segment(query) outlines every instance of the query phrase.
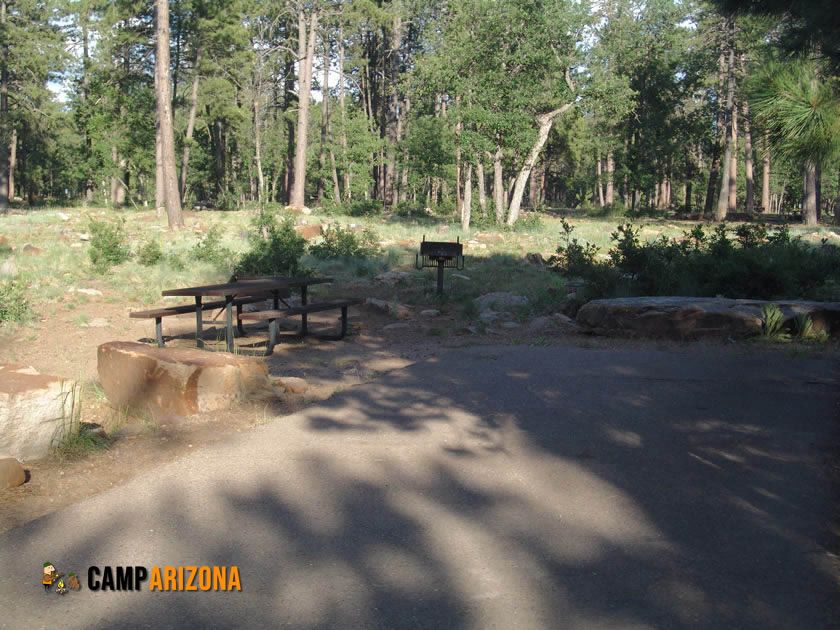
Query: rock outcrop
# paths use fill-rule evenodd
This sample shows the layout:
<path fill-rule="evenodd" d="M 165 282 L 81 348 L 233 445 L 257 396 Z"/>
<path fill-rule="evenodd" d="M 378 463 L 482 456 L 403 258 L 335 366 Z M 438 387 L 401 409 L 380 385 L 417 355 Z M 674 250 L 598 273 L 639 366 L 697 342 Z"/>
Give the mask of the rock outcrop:
<path fill-rule="evenodd" d="M 268 365 L 259 358 L 181 348 L 160 348 L 132 342 L 109 342 L 98 346 L 98 373 L 107 399 L 113 406 L 142 414 L 147 413 L 156 419 L 173 415 L 186 416 L 199 412 L 225 409 L 241 401 L 270 398 L 275 395 L 268 373 Z"/>
<path fill-rule="evenodd" d="M 636 297 L 594 300 L 586 304 L 578 311 L 576 320 L 584 329 L 598 334 L 678 339 L 697 339 L 707 337 L 736 337 L 759 333 L 762 327 L 761 311 L 766 304 L 775 304 L 780 308 L 784 316 L 785 327 L 791 328 L 796 317 L 803 314 L 812 318 L 814 332 L 824 331 L 832 335 L 840 332 L 840 303 L 833 302 L 739 300 L 720 298 L 667 297 Z"/>
<path fill-rule="evenodd" d="M 47 455 L 54 439 L 59 439 L 70 419 L 75 383 L 58 377 L 38 373 L 35 369 L 21 365 L 0 364 L 0 451 L 21 460 L 37 458 Z"/>

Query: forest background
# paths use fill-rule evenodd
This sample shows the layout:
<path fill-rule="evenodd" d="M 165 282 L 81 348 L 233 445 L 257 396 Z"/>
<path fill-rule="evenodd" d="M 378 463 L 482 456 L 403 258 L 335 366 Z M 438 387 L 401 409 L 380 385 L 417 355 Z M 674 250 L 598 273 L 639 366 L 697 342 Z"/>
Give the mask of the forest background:
<path fill-rule="evenodd" d="M 838 16 L 832 2 L 778 2 L 666 0 L 355 0 L 349 1 L 187 0 L 0 0 L 0 212 L 11 204 L 76 204 L 166 207 L 171 227 L 180 225 L 183 205 L 230 209 L 251 205 L 339 206 L 350 214 L 430 212 L 459 219 L 465 229 L 477 221 L 515 225 L 523 208 L 600 208 L 614 214 L 665 211 L 722 220 L 732 213 L 779 212 L 801 207 L 806 225 L 837 212 L 840 171 L 840 96 L 838 92 Z"/>

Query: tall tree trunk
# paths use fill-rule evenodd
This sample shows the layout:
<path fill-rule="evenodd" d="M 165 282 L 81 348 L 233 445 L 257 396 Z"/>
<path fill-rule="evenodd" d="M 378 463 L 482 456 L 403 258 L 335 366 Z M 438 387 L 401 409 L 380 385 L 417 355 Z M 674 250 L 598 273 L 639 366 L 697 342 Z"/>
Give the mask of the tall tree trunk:
<path fill-rule="evenodd" d="M 339 46 L 338 53 L 339 93 L 339 103 L 342 123 L 341 128 L 341 137 L 343 182 L 344 200 L 348 202 L 351 198 L 350 177 L 350 172 L 347 155 L 346 111 L 345 102 L 344 58 L 343 4 L 341 10 L 342 15 L 339 20 L 338 42 Z"/>
<path fill-rule="evenodd" d="M 119 185 L 119 178 L 117 174 L 115 174 L 110 177 L 110 193 L 109 200 L 112 205 L 116 205 L 117 193 Z M 113 168 L 117 170 L 119 161 L 118 152 L 116 145 L 112 145 L 111 150 L 111 156 Z"/>
<path fill-rule="evenodd" d="M 723 221 L 726 217 L 729 206 L 730 186 L 730 173 L 733 148 L 733 123 L 732 116 L 734 101 L 735 80 L 734 69 L 734 19 L 730 16 L 727 20 L 728 33 L 727 38 L 728 60 L 727 74 L 728 78 L 726 109 L 727 118 L 725 135 L 726 141 L 726 146 L 723 164 L 723 177 L 719 193 L 715 217 L 715 221 Z"/>
<path fill-rule="evenodd" d="M 770 211 L 770 172 L 771 168 L 770 159 L 770 152 L 769 131 L 765 131 L 763 138 L 763 157 L 762 180 L 762 211 L 766 213 Z"/>
<path fill-rule="evenodd" d="M 387 111 L 387 143 L 386 160 L 384 173 L 383 200 L 386 208 L 391 208 L 394 203 L 394 193 L 397 163 L 396 154 L 399 99 L 399 53 L 402 39 L 401 4 L 400 0 L 392 0 L 391 7 L 393 12 L 390 48 L 388 56 L 391 93 Z"/>
<path fill-rule="evenodd" d="M 746 190 L 746 212 L 751 215 L 754 211 L 754 176 L 753 153 L 751 127 L 749 117 L 749 104 L 745 99 L 743 110 L 744 123 L 743 127 L 745 143 L 745 168 Z"/>
<path fill-rule="evenodd" d="M 814 162 L 808 161 L 805 166 L 803 205 L 803 223 L 807 226 L 816 226 L 818 223 L 818 205 L 817 166 Z"/>
<path fill-rule="evenodd" d="M 604 193 L 602 181 L 602 161 L 599 153 L 596 157 L 596 183 L 597 195 L 598 207 L 604 207 Z"/>
<path fill-rule="evenodd" d="M 327 171 L 326 166 L 327 144 L 327 132 L 329 116 L 329 91 L 328 87 L 329 73 L 329 36 L 323 35 L 322 40 L 324 49 L 323 64 L 322 103 L 321 111 L 320 126 L 319 166 L 320 170 L 318 189 L 318 199 L 319 205 L 323 206 L 325 199 L 325 195 Z"/>
<path fill-rule="evenodd" d="M 198 101 L 198 94 L 200 75 L 199 67 L 201 56 L 201 45 L 199 44 L 196 50 L 196 56 L 194 62 L 194 73 L 192 82 L 190 107 L 187 128 L 185 133 L 183 150 L 179 181 L 179 191 L 182 204 L 183 204 L 186 191 L 186 187 L 187 171 L 193 135 L 197 113 Z"/>
<path fill-rule="evenodd" d="M 573 106 L 574 103 L 568 103 L 550 112 L 541 115 L 536 118 L 538 126 L 538 136 L 516 180 L 508 212 L 507 224 L 512 227 L 518 218 L 522 198 L 528 178 L 548 137 L 555 118 Z"/>
<path fill-rule="evenodd" d="M 162 167 L 164 184 L 165 205 L 170 229 L 176 229 L 184 226 L 177 179 L 174 146 L 174 133 L 171 106 L 169 40 L 169 13 L 168 0 L 156 0 L 157 13 L 156 18 L 156 62 L 155 66 L 158 79 L 156 98 L 161 142 Z"/>
<path fill-rule="evenodd" d="M 528 184 L 528 191 L 529 207 L 532 209 L 536 209 L 538 205 L 539 187 L 539 168 L 535 164 L 535 168 L 531 171 Z"/>
<path fill-rule="evenodd" d="M 733 212 L 737 211 L 737 176 L 738 154 L 737 150 L 738 134 L 738 104 L 736 100 L 733 104 L 731 113 L 732 119 L 732 151 L 729 178 L 728 211 Z"/>
<path fill-rule="evenodd" d="M 9 50 L 8 41 L 4 36 L 3 42 L 0 46 L 0 213 L 7 213 L 9 206 L 9 156 L 8 151 L 9 129 L 8 102 L 8 83 L 9 79 L 8 68 L 8 54 Z M 7 0 L 0 0 L 0 28 L 5 32 L 7 21 Z"/>
<path fill-rule="evenodd" d="M 493 155 L 494 181 L 493 192 L 496 218 L 496 222 L 499 226 L 504 222 L 506 209 L 504 188 L 503 175 L 503 163 L 502 165 L 503 154 L 500 136 L 497 140 L 496 152 Z"/>
<path fill-rule="evenodd" d="M 718 104 L 716 115 L 715 131 L 716 135 L 712 151 L 712 157 L 703 212 L 703 217 L 711 217 L 715 202 L 715 195 L 721 163 L 721 145 L 726 142 L 725 133 L 721 131 L 725 125 L 725 112 L 721 97 L 725 88 L 726 73 L 725 75 L 726 63 L 725 47 L 722 43 L 718 61 L 719 66 L 718 83 Z"/>
<path fill-rule="evenodd" d="M 462 174 L 461 151 L 461 134 L 463 126 L 460 120 L 460 111 L 456 110 L 459 119 L 455 127 L 456 149 L 456 173 L 455 185 L 456 207 L 456 216 L 462 217 L 462 205 L 461 184 Z M 459 104 L 460 96 L 456 96 L 456 106 Z"/>
<path fill-rule="evenodd" d="M 613 152 L 611 150 L 607 152 L 606 165 L 606 190 L 605 203 L 610 207 L 614 202 L 614 181 L 615 165 Z"/>
<path fill-rule="evenodd" d="M 261 136 L 260 113 L 260 100 L 261 96 L 258 90 L 254 97 L 253 104 L 253 117 L 254 131 L 255 153 L 255 164 L 257 180 L 257 199 L 260 204 L 263 203 L 265 184 L 261 156 Z"/>
<path fill-rule="evenodd" d="M 476 169 L 476 173 L 478 184 L 478 190 L 479 204 L 482 218 L 487 216 L 487 200 L 486 196 L 485 179 L 482 156 L 478 154 L 477 158 Z"/>
<path fill-rule="evenodd" d="M 305 13 L 301 7 L 298 16 L 298 54 L 300 71 L 299 76 L 299 93 L 298 102 L 297 139 L 295 150 L 294 177 L 290 205 L 301 207 L 305 205 L 307 135 L 314 51 L 318 17 L 318 12 L 314 9 L 309 16 L 309 32 L 307 38 L 307 21 Z"/>
<path fill-rule="evenodd" d="M 9 164 L 8 187 L 8 193 L 9 199 L 13 200 L 15 196 L 15 172 L 17 164 L 17 129 L 12 127 L 9 149 Z"/>
<path fill-rule="evenodd" d="M 465 162 L 464 165 L 465 173 L 463 198 L 463 202 L 460 214 L 462 230 L 469 231 L 471 218 L 472 190 L 472 166 L 469 162 Z"/>

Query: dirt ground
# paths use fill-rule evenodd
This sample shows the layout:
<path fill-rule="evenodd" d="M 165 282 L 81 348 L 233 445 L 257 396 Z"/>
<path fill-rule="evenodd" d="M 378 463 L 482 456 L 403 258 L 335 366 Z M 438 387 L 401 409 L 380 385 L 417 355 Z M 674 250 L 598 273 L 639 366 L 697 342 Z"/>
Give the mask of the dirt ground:
<path fill-rule="evenodd" d="M 541 331 L 538 337 L 516 329 L 491 329 L 480 335 L 465 329 L 453 313 L 431 318 L 418 317 L 395 328 L 390 328 L 397 320 L 368 306 L 350 308 L 350 334 L 342 341 L 323 341 L 310 337 L 303 340 L 290 337 L 276 347 L 274 355 L 268 359 L 271 377 L 301 377 L 309 384 L 304 394 L 286 394 L 272 403 L 251 404 L 220 412 L 198 414 L 176 424 L 157 425 L 121 415 L 109 406 L 97 385 L 96 349 L 99 344 L 114 340 L 151 341 L 154 321 L 129 319 L 131 309 L 96 296 L 86 308 L 95 315 L 88 326 L 80 326 L 70 310 L 0 338 L 0 354 L 5 362 L 29 365 L 42 372 L 85 382 L 81 421 L 103 425 L 109 436 L 108 446 L 75 458 L 53 456 L 23 463 L 29 480 L 17 488 L 0 490 L 0 533 L 125 482 L 144 472 L 187 453 L 265 423 L 278 420 L 344 388 L 368 382 L 389 371 L 466 345 L 536 343 L 543 345 L 601 347 L 644 345 L 661 349 L 684 347 L 681 343 L 603 339 L 557 329 Z M 168 346 L 194 347 L 194 314 L 164 319 L 164 332 Z M 244 354 L 266 342 L 265 326 L 247 326 L 248 336 L 236 340 Z M 205 340 L 209 347 L 220 346 L 225 332 L 214 312 L 205 318 Z M 335 325 L 333 314 L 311 315 L 312 327 Z M 702 345 L 732 352 L 731 344 L 713 342 Z M 739 344 L 737 352 L 765 351 L 755 346 Z"/>
<path fill-rule="evenodd" d="M 0 533 L 16 527 L 92 495 L 121 484 L 143 472 L 195 449 L 295 412 L 340 390 L 375 379 L 379 375 L 462 345 L 521 342 L 516 333 L 500 330 L 479 336 L 457 328 L 456 318 L 444 315 L 434 319 L 417 319 L 407 322 L 408 328 L 386 329 L 397 320 L 366 306 L 350 308 L 350 334 L 342 341 L 322 341 L 310 336 L 303 340 L 291 336 L 278 345 L 268 359 L 271 378 L 295 376 L 306 380 L 308 387 L 303 394 L 288 393 L 272 403 L 246 405 L 220 412 L 197 414 L 177 424 L 154 425 L 139 419 L 124 416 L 108 405 L 98 386 L 96 350 L 101 343 L 117 340 L 149 342 L 154 330 L 154 321 L 130 319 L 128 313 L 135 309 L 111 303 L 102 297 L 95 297 L 86 305 L 96 325 L 80 326 L 70 310 L 0 338 L 0 352 L 3 362 L 29 365 L 41 372 L 84 382 L 81 421 L 103 425 L 109 437 L 108 447 L 72 458 L 54 456 L 24 462 L 28 480 L 20 487 L 0 490 Z M 169 347 L 194 347 L 194 314 L 164 319 L 164 334 Z M 236 339 L 242 353 L 260 349 L 268 336 L 264 326 L 247 325 L 248 336 Z M 221 348 L 224 331 L 214 311 L 205 317 L 205 344 Z M 583 337 L 570 338 L 557 332 L 540 337 L 540 343 L 586 342 Z M 329 314 L 310 315 L 311 328 L 335 326 L 335 318 Z"/>

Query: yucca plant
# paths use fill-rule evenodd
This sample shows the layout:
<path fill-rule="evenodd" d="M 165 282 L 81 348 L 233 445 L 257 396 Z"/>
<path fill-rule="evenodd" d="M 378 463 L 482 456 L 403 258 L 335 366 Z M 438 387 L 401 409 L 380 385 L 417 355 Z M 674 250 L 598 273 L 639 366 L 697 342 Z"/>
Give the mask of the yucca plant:
<path fill-rule="evenodd" d="M 764 339 L 776 341 L 790 341 L 790 334 L 783 329 L 784 319 L 784 315 L 780 308 L 774 304 L 767 304 L 762 309 L 761 317 L 762 327 L 761 335 Z"/>

